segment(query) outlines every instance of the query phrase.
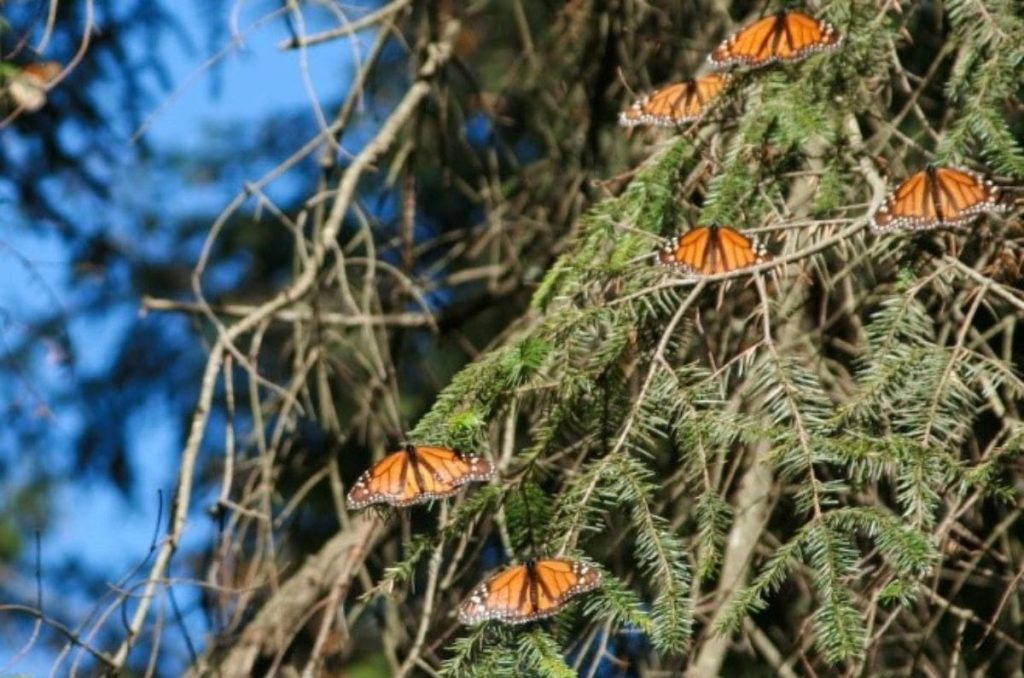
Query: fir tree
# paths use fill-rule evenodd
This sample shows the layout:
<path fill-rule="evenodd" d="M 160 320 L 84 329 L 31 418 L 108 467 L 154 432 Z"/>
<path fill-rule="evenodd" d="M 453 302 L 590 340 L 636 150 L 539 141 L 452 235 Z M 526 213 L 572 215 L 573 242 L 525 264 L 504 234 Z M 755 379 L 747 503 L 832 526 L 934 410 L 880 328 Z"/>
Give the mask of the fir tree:
<path fill-rule="evenodd" d="M 601 201 L 581 217 L 569 245 L 533 295 L 537 314 L 530 328 L 472 365 L 449 386 L 412 435 L 423 439 L 461 440 L 460 422 L 475 421 L 476 446 L 502 458 L 505 496 L 527 485 L 546 519 L 546 550 L 590 555 L 607 566 L 605 590 L 559 623 L 528 631 L 474 630 L 453 646 L 445 667 L 454 676 L 469 666 L 538 675 L 574 675 L 601 662 L 580 652 L 614 635 L 644 634 L 648 650 L 621 659 L 673 671 L 689 666 L 698 676 L 756 663 L 791 675 L 798 664 L 872 674 L 929 665 L 943 671 L 959 662 L 1009 672 L 1021 661 L 1020 633 L 1007 610 L 964 597 L 966 587 L 996 599 L 1013 594 L 1014 565 L 983 576 L 980 562 L 999 555 L 966 555 L 961 539 L 980 544 L 993 524 L 1016 517 L 1012 470 L 1020 441 L 1018 355 L 1007 347 L 1023 297 L 990 264 L 1018 247 L 994 222 L 984 221 L 950 237 L 871 237 L 864 227 L 885 193 L 885 184 L 931 160 L 982 165 L 1006 177 L 1024 178 L 1017 117 L 1006 104 L 1019 101 L 1024 23 L 1010 3 L 955 2 L 883 13 L 873 3 L 825 2 L 819 11 L 846 35 L 842 50 L 794 65 L 743 72 L 721 114 L 663 142 L 639 167 L 621 195 Z M 712 221 L 765 231 L 776 254 L 773 267 L 718 283 L 682 282 L 639 259 L 675 227 Z M 508 529 L 512 557 L 524 542 L 506 510 L 481 515 L 476 541 Z M 965 622 L 952 636 L 934 629 L 951 609 Z M 748 650 L 719 642 L 737 633 L 751 642 Z M 633 6 L 631 20 L 641 24 L 646 10 Z M 941 639 L 956 638 L 959 658 Z M 483 573 L 469 562 L 469 582 Z M 916 630 L 925 638 L 895 637 Z M 489 445 L 504 439 L 512 451 Z"/>

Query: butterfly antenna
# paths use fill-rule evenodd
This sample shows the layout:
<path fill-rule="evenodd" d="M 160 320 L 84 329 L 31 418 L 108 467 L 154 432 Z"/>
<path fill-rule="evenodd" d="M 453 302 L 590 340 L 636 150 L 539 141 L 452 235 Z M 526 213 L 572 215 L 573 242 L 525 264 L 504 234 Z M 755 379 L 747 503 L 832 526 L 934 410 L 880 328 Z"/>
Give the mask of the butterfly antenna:
<path fill-rule="evenodd" d="M 695 311 L 694 322 L 694 326 L 697 333 L 703 341 L 708 357 L 708 361 L 713 373 L 718 372 L 718 367 L 715 360 L 714 351 L 710 339 L 705 331 L 702 322 L 699 308 Z"/>
<path fill-rule="evenodd" d="M 632 88 L 626 79 L 621 67 L 621 66 L 617 68 L 617 73 L 619 80 L 622 84 L 625 89 L 628 93 L 631 99 L 635 99 L 638 98 L 636 91 Z"/>
<path fill-rule="evenodd" d="M 639 263 L 645 261 L 655 259 L 659 253 L 656 251 L 652 251 L 652 252 L 637 256 L 629 260 L 627 260 L 626 264 L 632 264 Z"/>
<path fill-rule="evenodd" d="M 519 489 L 523 501 L 528 533 L 531 549 L 531 555 L 536 556 L 537 550 L 536 545 L 537 545 L 534 528 L 533 524 L 529 498 L 525 488 L 525 484 L 521 484 Z"/>

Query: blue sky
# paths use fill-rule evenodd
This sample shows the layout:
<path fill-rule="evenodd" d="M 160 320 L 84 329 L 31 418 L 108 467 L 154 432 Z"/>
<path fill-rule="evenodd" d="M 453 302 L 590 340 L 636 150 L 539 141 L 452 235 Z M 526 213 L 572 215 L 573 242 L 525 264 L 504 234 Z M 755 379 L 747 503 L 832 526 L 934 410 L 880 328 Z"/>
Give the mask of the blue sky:
<path fill-rule="evenodd" d="M 246 4 L 236 20 L 241 38 L 210 71 L 201 66 L 211 56 L 204 47 L 191 50 L 173 38 L 163 42 L 162 57 L 174 80 L 174 89 L 159 103 L 145 132 L 148 142 L 161 149 L 199 150 L 211 125 L 255 123 L 273 113 L 311 107 L 312 98 L 334 100 L 343 94 L 352 75 L 354 47 L 351 42 L 325 44 L 308 50 L 309 77 L 303 75 L 301 52 L 279 50 L 278 43 L 289 35 L 280 20 L 260 21 L 282 3 L 265 1 Z M 163 516 L 166 520 L 168 497 L 172 496 L 183 435 L 172 412 L 158 401 L 124 414 L 129 420 L 131 461 L 136 483 L 127 499 L 108 485 L 92 482 L 70 484 L 60 492 L 50 529 L 43 536 L 43 562 L 58 563 L 70 556 L 108 573 L 113 582 L 146 555 L 158 516 L 157 491 L 164 492 Z M 10 316 L 4 331 L 17 332 L 20 323 L 28 323 L 36 311 L 54 302 L 39 295 L 41 282 L 52 291 L 57 303 L 68 303 L 66 252 L 57 236 L 22 231 L 16 225 L 3 231 L 0 253 L 6 274 L 0 289 L 0 308 Z M 78 358 L 77 371 L 98 371 L 112 359 L 112 347 L 139 322 L 138 305 L 130 302 L 99 319 L 72 322 L 69 332 Z M 54 455 L 38 463 L 70 464 L 70 445 L 82 416 L 74 411 L 54 411 Z M 206 25 L 212 18 L 194 2 L 167 2 L 167 7 L 182 24 L 194 46 L 207 44 Z M 47 675 L 54 658 L 41 646 L 7 670 L 16 674 Z M 66 376 L 65 368 L 41 351 L 37 366 L 44 399 L 46 383 L 57 383 Z M 168 202 L 170 207 L 224 205 L 231 195 L 176 195 Z M 147 184 L 136 168 L 124 168 L 119 188 L 126 201 L 139 199 L 138 186 Z M 210 522 L 202 518 L 202 500 L 187 540 L 196 545 L 209 538 Z M 0 639 L 0 658 L 9 656 L 22 639 Z M 364 33 L 357 37 L 356 48 L 364 51 L 373 37 Z M 89 600 L 65 601 L 84 614 Z M 356 18 L 365 12 L 352 4 L 350 18 Z M 327 26 L 313 23 L 306 27 L 311 33 Z M 125 237 L 131 237 L 131 225 L 121 226 Z M 141 191 L 141 195 L 160 197 L 158 192 Z M 258 179 L 261 168 L 246 179 Z M 220 47 L 227 45 L 231 37 L 226 34 Z M 219 17 L 230 27 L 232 17 Z M 31 263 L 27 267 L 19 264 L 19 257 Z M 179 634 L 169 634 L 168 639 L 174 643 Z M 123 143 L 132 143 L 127 132 Z"/>
<path fill-rule="evenodd" d="M 210 123 L 256 121 L 274 112 L 305 106 L 312 110 L 310 89 L 321 100 L 344 93 L 351 79 L 353 49 L 350 42 L 331 42 L 309 48 L 305 52 L 309 80 L 303 75 L 301 50 L 279 50 L 278 43 L 291 36 L 279 18 L 269 19 L 282 5 L 278 2 L 249 3 L 238 17 L 239 38 L 233 42 L 228 35 L 214 64 L 205 64 L 211 55 L 189 52 L 170 40 L 166 41 L 165 61 L 171 69 L 176 84 L 174 90 L 154 113 L 145 135 L 150 142 L 163 146 L 177 147 L 203 142 L 202 129 Z M 189 33 L 196 45 L 205 42 L 205 17 L 190 3 L 176 3 L 171 8 L 189 29 Z M 368 34 L 363 32 L 356 36 L 356 45 L 364 49 L 368 44 Z M 307 32 L 329 28 L 327 24 L 307 24 Z M 353 10 L 352 17 L 362 16 L 363 10 Z"/>

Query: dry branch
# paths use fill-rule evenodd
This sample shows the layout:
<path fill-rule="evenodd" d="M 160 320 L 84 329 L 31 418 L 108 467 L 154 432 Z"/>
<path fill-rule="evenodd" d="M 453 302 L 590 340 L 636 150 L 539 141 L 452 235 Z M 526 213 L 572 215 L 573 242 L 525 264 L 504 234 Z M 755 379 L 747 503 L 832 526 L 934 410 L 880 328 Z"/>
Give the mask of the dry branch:
<path fill-rule="evenodd" d="M 122 667 L 145 624 L 158 586 L 165 577 L 172 557 L 182 536 L 190 511 L 196 463 L 210 413 L 216 384 L 224 354 L 235 340 L 275 315 L 279 310 L 303 298 L 311 290 L 324 263 L 336 240 L 345 216 L 349 212 L 359 179 L 392 144 L 430 92 L 430 80 L 450 58 L 452 44 L 460 26 L 454 20 L 447 25 L 440 41 L 429 47 L 427 60 L 419 71 L 417 82 L 411 85 L 397 106 L 375 135 L 351 162 L 342 176 L 329 214 L 310 255 L 310 263 L 288 287 L 220 334 L 210 353 L 204 373 L 199 397 L 180 465 L 179 479 L 170 528 L 158 552 L 124 640 L 114 656 L 114 666 Z"/>
<path fill-rule="evenodd" d="M 272 657 L 284 654 L 317 601 L 333 589 L 341 590 L 341 601 L 359 572 L 365 558 L 384 533 L 384 524 L 375 516 L 364 516 L 352 522 L 350 528 L 339 533 L 325 543 L 317 553 L 307 558 L 305 562 L 262 606 L 224 656 L 206 657 L 190 672 L 189 676 L 216 675 L 226 678 L 242 678 L 253 675 L 253 667 L 261 657 Z M 340 614 L 339 610 L 326 610 L 327 615 Z"/>
<path fill-rule="evenodd" d="M 297 322 L 314 322 L 342 327 L 430 327 L 434 325 L 434 318 L 430 315 L 419 313 L 379 314 L 351 314 L 294 307 L 279 310 L 271 318 L 276 322 L 290 323 Z M 142 305 L 145 310 L 174 311 L 195 314 L 204 314 L 207 309 L 201 304 L 143 296 Z M 211 304 L 208 308 L 221 315 L 244 318 L 257 311 L 258 305 L 229 304 Z"/>

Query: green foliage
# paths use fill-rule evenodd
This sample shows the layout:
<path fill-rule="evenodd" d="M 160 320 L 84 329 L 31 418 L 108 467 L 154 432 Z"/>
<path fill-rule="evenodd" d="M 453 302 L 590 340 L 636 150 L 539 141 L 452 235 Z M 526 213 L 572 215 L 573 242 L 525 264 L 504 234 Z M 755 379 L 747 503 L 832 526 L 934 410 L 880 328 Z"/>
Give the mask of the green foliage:
<path fill-rule="evenodd" d="M 660 651 L 682 650 L 691 635 L 692 612 L 688 595 L 691 576 L 687 563 L 685 546 L 672 532 L 666 520 L 654 513 L 647 500 L 656 491 L 649 472 L 638 460 L 622 455 L 615 461 L 617 483 L 614 487 L 618 496 L 631 497 L 631 523 L 636 532 L 635 556 L 640 568 L 657 591 L 652 604 L 652 641 Z"/>
<path fill-rule="evenodd" d="M 637 233 L 615 229 L 618 224 L 650 232 L 654 236 L 668 234 L 676 225 L 666 222 L 665 215 L 675 203 L 675 192 L 679 169 L 692 161 L 695 148 L 684 137 L 672 141 L 642 168 L 621 196 L 603 202 L 580 221 L 578 233 L 569 253 L 559 259 L 545 277 L 534 296 L 532 306 L 544 311 L 556 297 L 567 297 L 578 293 L 588 282 L 604 280 L 634 268 L 633 259 L 649 252 L 657 240 L 641 238 Z"/>
<path fill-rule="evenodd" d="M 1024 177 L 1019 137 L 1003 102 L 1019 97 L 1024 28 L 1007 3 L 947 2 L 951 36 L 924 33 L 914 12 L 903 19 L 864 3 L 835 0 L 821 9 L 847 36 L 842 49 L 795 64 L 738 73 L 732 94 L 740 111 L 665 142 L 640 164 L 622 193 L 601 200 L 578 219 L 561 255 L 534 291 L 530 326 L 459 373 L 415 429 L 429 439 L 515 440 L 505 471 L 506 494 L 488 489 L 501 516 L 479 522 L 482 540 L 500 522 L 503 545 L 521 558 L 527 550 L 591 557 L 605 573 L 601 588 L 554 623 L 521 629 L 473 629 L 449 646 L 448 675 L 569 675 L 565 657 L 601 633 L 640 632 L 651 644 L 644 661 L 671 672 L 678 658 L 704 651 L 703 638 L 764 627 L 783 655 L 804 657 L 819 672 L 892 670 L 875 636 L 883 605 L 888 623 L 925 604 L 922 584 L 952 562 L 939 547 L 975 502 L 1012 497 L 1006 470 L 1020 452 L 1022 435 L 1012 416 L 1022 392 L 1008 316 L 1021 317 L 1010 288 L 980 272 L 1001 244 L 968 235 L 961 248 L 944 257 L 937 237 L 877 237 L 851 232 L 866 225 L 880 156 L 890 170 L 889 184 L 925 161 L 990 161 L 994 170 Z M 746 229 L 767 225 L 775 254 L 803 253 L 756 282 L 744 277 L 695 290 L 648 263 L 658 237 L 693 224 L 715 222 Z M 771 490 L 752 498 L 743 493 L 755 456 L 769 468 Z M 944 82 L 902 72 L 924 60 Z M 904 27 L 928 46 L 903 43 Z M 734 535 L 752 535 L 757 544 L 734 544 Z M 850 224 L 850 237 L 836 239 L 838 224 Z M 814 644 L 800 645 L 805 628 L 813 633 Z M 768 522 L 749 526 L 761 510 Z M 984 519 L 972 513 L 971 530 Z"/>
<path fill-rule="evenodd" d="M 993 169 L 1011 176 L 1024 177 L 1024 153 L 1018 136 L 1012 132 L 1002 112 L 1005 102 L 1020 98 L 1024 91 L 1020 75 L 1024 66 L 1024 46 L 1019 36 L 1024 35 L 1024 23 L 1018 3 L 1008 0 L 981 2 L 974 0 L 947 0 L 950 22 L 957 37 L 969 46 L 955 65 L 946 86 L 946 96 L 956 103 L 959 116 L 939 146 L 939 157 L 945 160 L 961 160 L 972 155 L 971 151 L 977 149 Z"/>
<path fill-rule="evenodd" d="M 551 676 L 557 678 L 569 678 L 577 675 L 565 662 L 554 639 L 545 631 L 534 628 L 519 634 L 488 628 L 479 628 L 469 635 L 456 641 L 451 648 L 454 655 L 445 662 L 441 675 L 457 677 L 468 676 L 479 676 L 483 678 L 491 676 Z"/>
<path fill-rule="evenodd" d="M 752 583 L 734 595 L 717 627 L 720 632 L 736 631 L 747 615 L 766 609 L 769 595 L 777 591 L 802 560 L 808 563 L 819 605 L 813 616 L 817 641 L 831 662 L 861 658 L 864 644 L 864 623 L 860 612 L 854 604 L 850 583 L 859 576 L 858 560 L 861 556 L 854 540 L 858 531 L 873 539 L 880 555 L 894 573 L 885 590 L 885 599 L 909 602 L 915 582 L 927 574 L 937 557 L 934 547 L 918 530 L 901 524 L 897 519 L 876 508 L 842 508 L 831 511 L 804 525 L 795 537 L 778 549 L 762 567 Z"/>
<path fill-rule="evenodd" d="M 653 634 L 655 630 L 654 622 L 651 615 L 644 610 L 644 604 L 633 590 L 614 577 L 606 574 L 599 592 L 586 600 L 585 609 L 586 617 L 605 620 L 614 628 L 633 630 L 646 634 Z"/>
<path fill-rule="evenodd" d="M 451 542 L 464 535 L 467 529 L 482 515 L 494 510 L 500 503 L 507 489 L 499 485 L 489 485 L 479 489 L 456 507 L 446 524 L 440 525 L 436 532 L 417 535 L 406 547 L 403 559 L 396 562 L 386 568 L 384 574 L 376 586 L 364 595 L 373 596 L 392 591 L 396 585 L 411 581 L 415 575 L 420 562 L 429 555 L 434 545 L 440 542 Z"/>
<path fill-rule="evenodd" d="M 776 550 L 760 570 L 751 584 L 735 593 L 719 619 L 714 630 L 719 633 L 731 633 L 739 629 L 746 616 L 762 610 L 767 607 L 767 596 L 777 591 L 786 579 L 796 567 L 802 557 L 802 540 L 795 538 Z"/>
<path fill-rule="evenodd" d="M 699 558 L 697 574 L 699 579 L 707 580 L 714 576 L 721 562 L 727 530 L 731 522 L 732 508 L 724 499 L 713 491 L 708 491 L 701 496 L 697 503 L 695 511 L 699 528 L 698 533 Z"/>
<path fill-rule="evenodd" d="M 506 521 L 511 534 L 526 536 L 529 540 L 518 547 L 524 553 L 539 546 L 529 541 L 537 537 L 533 533 L 538 525 L 548 525 L 553 509 L 550 495 L 546 495 L 539 486 L 531 482 L 523 482 L 516 491 L 510 493 L 505 503 Z"/>
<path fill-rule="evenodd" d="M 816 640 L 828 660 L 836 663 L 852 658 L 858 658 L 863 650 L 865 632 L 863 619 L 853 603 L 853 596 L 844 579 L 856 575 L 855 563 L 858 553 L 852 542 L 845 534 L 832 530 L 821 524 L 816 524 L 806 532 L 804 550 L 812 569 L 812 577 L 819 600 L 819 606 L 812 616 L 815 626 Z"/>

